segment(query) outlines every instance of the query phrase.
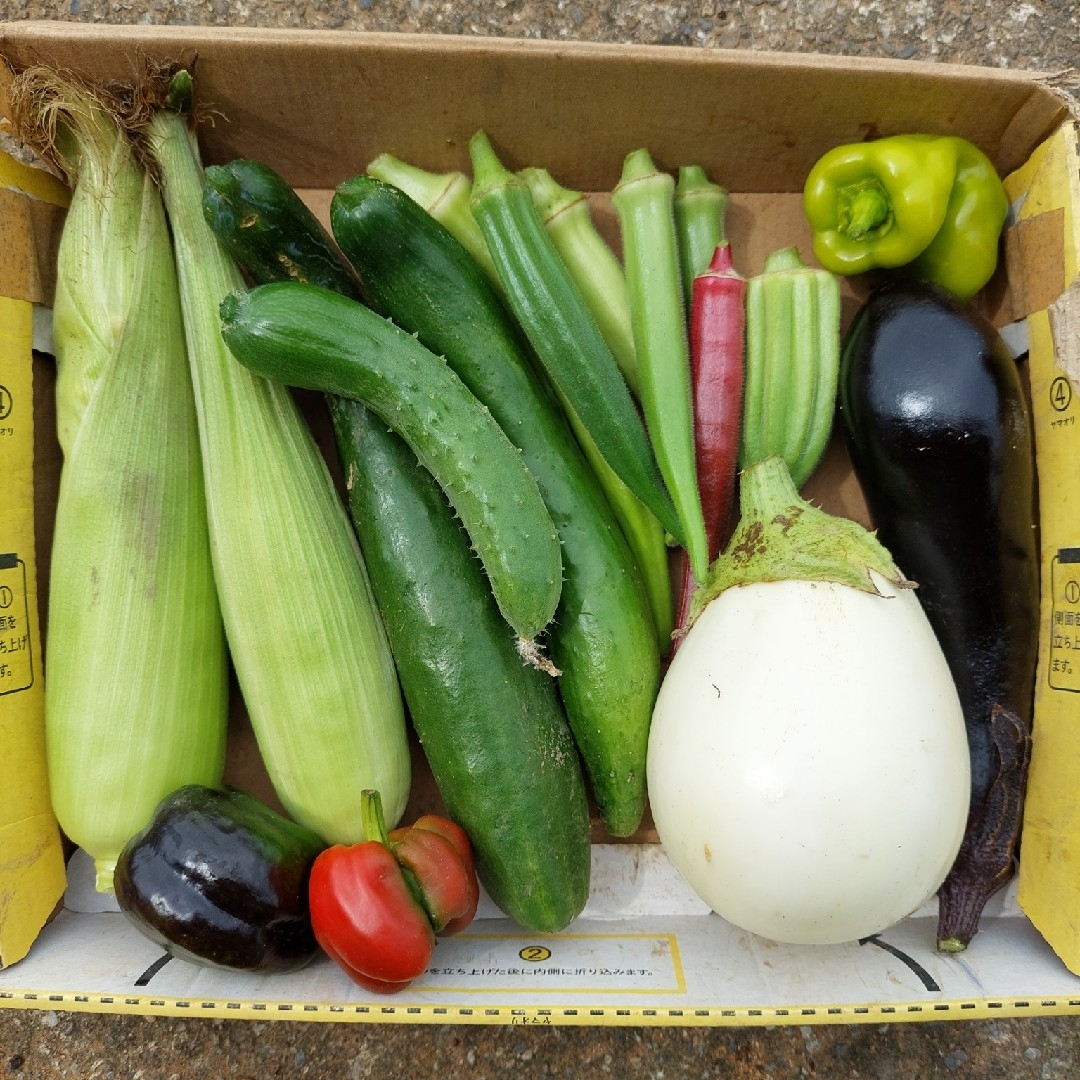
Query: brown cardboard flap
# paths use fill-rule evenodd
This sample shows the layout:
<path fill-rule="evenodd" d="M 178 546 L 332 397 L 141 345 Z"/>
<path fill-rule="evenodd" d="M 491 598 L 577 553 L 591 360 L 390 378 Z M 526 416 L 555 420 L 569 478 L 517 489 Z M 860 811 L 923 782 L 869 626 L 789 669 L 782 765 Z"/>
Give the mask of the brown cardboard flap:
<path fill-rule="evenodd" d="M 863 60 L 856 66 L 843 57 L 447 36 L 306 31 L 301 42 L 284 30 L 127 26 L 121 36 L 107 25 L 17 22 L 0 25 L 0 51 L 17 67 L 44 60 L 92 77 L 135 78 L 145 57 L 168 61 L 197 54 L 197 78 L 202 100 L 220 110 L 221 119 L 205 132 L 204 147 L 210 162 L 248 156 L 272 163 L 294 186 L 327 187 L 358 171 L 383 150 L 433 169 L 467 168 L 467 140 L 479 128 L 486 129 L 511 168 L 542 163 L 570 186 L 585 190 L 611 190 L 627 152 L 646 144 L 662 168 L 699 163 L 734 191 L 797 192 L 818 155 L 839 143 L 910 131 L 962 133 L 989 153 L 1004 172 L 1018 165 L 1027 146 L 1062 119 L 1066 106 L 1034 73 L 889 60 Z M 1029 135 L 1027 142 L 1016 138 L 1017 117 Z M 603 59 L 602 86 L 598 81 L 598 60 Z M 920 92 L 910 93 L 916 75 Z"/>
<path fill-rule="evenodd" d="M 1019 319 L 1046 308 L 1061 295 L 1065 287 L 1065 214 L 1063 208 L 1057 208 L 1017 222 L 1005 231 L 1005 256 L 1008 269 L 1011 315 L 1013 319 Z"/>
<path fill-rule="evenodd" d="M 51 303 L 54 288 L 57 245 L 65 212 L 63 208 L 30 197 L 0 186 L 0 247 L 4 252 L 0 265 L 0 295 L 47 305 Z"/>

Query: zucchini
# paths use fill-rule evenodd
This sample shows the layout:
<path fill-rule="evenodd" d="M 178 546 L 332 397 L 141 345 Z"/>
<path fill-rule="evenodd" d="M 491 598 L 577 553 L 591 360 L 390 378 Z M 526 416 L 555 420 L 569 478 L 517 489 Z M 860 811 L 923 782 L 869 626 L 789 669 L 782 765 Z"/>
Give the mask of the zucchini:
<path fill-rule="evenodd" d="M 361 400 L 403 437 L 440 484 L 467 529 L 504 617 L 519 636 L 522 653 L 531 657 L 536 649 L 534 638 L 547 626 L 556 609 L 562 586 L 562 563 L 558 537 L 536 484 L 506 434 L 445 363 L 422 346 L 414 337 L 355 301 L 317 286 L 293 281 L 261 285 L 248 292 L 236 291 L 221 302 L 222 336 L 235 357 L 248 369 L 283 384 Z"/>
<path fill-rule="evenodd" d="M 588 809 L 580 766 L 553 681 L 520 662 L 464 532 L 438 488 L 407 446 L 358 402 L 328 396 L 328 404 L 348 484 L 348 499 L 412 718 L 448 813 L 467 831 L 477 857 L 480 880 L 502 910 L 524 926 L 537 931 L 561 929 L 581 910 L 588 892 L 590 865 Z M 350 290 L 356 280 L 312 213 L 280 177 L 265 165 L 241 161 L 207 169 L 206 220 L 257 283 L 289 278 Z M 258 212 L 258 228 L 239 226 Z"/>
<path fill-rule="evenodd" d="M 518 446 L 541 491 L 562 541 L 564 576 L 562 598 L 546 643 L 560 675 L 559 686 L 602 818 L 610 833 L 627 836 L 638 828 L 645 804 L 645 756 L 652 708 L 659 682 L 659 652 L 648 596 L 626 540 L 548 385 L 532 366 L 525 343 L 477 263 L 451 233 L 400 189 L 369 176 L 357 176 L 338 188 L 331 205 L 331 224 L 338 244 L 360 275 L 368 302 L 447 361 Z"/>

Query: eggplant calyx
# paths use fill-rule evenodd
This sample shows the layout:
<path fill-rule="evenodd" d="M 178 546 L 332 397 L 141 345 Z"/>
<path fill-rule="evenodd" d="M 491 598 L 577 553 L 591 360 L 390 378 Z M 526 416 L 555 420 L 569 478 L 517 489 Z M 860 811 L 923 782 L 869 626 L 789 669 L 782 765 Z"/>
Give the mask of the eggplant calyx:
<path fill-rule="evenodd" d="M 829 514 L 800 498 L 784 459 L 775 455 L 745 469 L 740 478 L 740 522 L 728 546 L 711 567 L 708 578 L 695 597 L 690 619 L 691 624 L 709 602 L 731 587 L 775 581 L 796 580 L 842 584 L 876 595 L 885 596 L 875 579 L 875 574 L 896 589 L 914 588 L 916 584 L 905 577 L 876 537 L 854 521 Z"/>

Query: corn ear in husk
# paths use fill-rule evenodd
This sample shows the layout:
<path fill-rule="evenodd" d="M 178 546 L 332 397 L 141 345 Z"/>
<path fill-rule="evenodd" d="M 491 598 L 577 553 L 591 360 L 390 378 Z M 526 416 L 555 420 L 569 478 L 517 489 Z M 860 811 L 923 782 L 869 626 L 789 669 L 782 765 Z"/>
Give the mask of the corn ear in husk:
<path fill-rule="evenodd" d="M 242 275 L 203 217 L 203 171 L 186 113 L 192 92 L 189 72 L 179 71 L 170 84 L 168 104 L 153 115 L 145 135 L 157 165 L 174 239 L 190 365 L 196 396 L 216 578 L 230 651 L 263 762 L 283 806 L 298 821 L 333 844 L 364 840 L 361 794 L 365 788 L 379 789 L 388 823 L 399 820 L 409 794 L 410 764 L 404 708 L 389 645 L 350 521 L 327 466 L 288 388 L 251 373 L 233 358 L 221 336 L 220 302 L 245 285 Z"/>
<path fill-rule="evenodd" d="M 21 126 L 47 143 L 75 188 L 59 245 L 53 326 L 57 371 L 57 427 L 63 456 L 52 548 L 46 652 L 46 740 L 52 804 L 64 832 L 95 859 L 98 890 L 111 890 L 113 866 L 124 843 L 149 820 L 158 801 L 184 783 L 218 783 L 223 770 L 227 707 L 227 673 L 223 631 L 212 571 L 193 394 L 187 365 L 172 248 L 160 195 L 104 102 L 40 68 L 21 75 L 16 90 Z"/>

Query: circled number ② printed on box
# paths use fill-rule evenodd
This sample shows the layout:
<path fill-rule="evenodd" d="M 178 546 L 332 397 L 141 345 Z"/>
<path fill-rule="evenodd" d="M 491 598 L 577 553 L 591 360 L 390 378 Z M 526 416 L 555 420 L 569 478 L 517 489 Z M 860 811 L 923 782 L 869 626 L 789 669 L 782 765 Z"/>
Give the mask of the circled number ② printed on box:
<path fill-rule="evenodd" d="M 1054 689 L 1080 693 L 1080 547 L 1060 548 L 1051 563 L 1052 617 L 1048 672 L 1048 684 Z"/>
<path fill-rule="evenodd" d="M 29 611 L 27 597 L 25 564 L 15 553 L 0 553 L 0 695 L 28 689 L 34 683 L 34 666 L 31 645 Z"/>

